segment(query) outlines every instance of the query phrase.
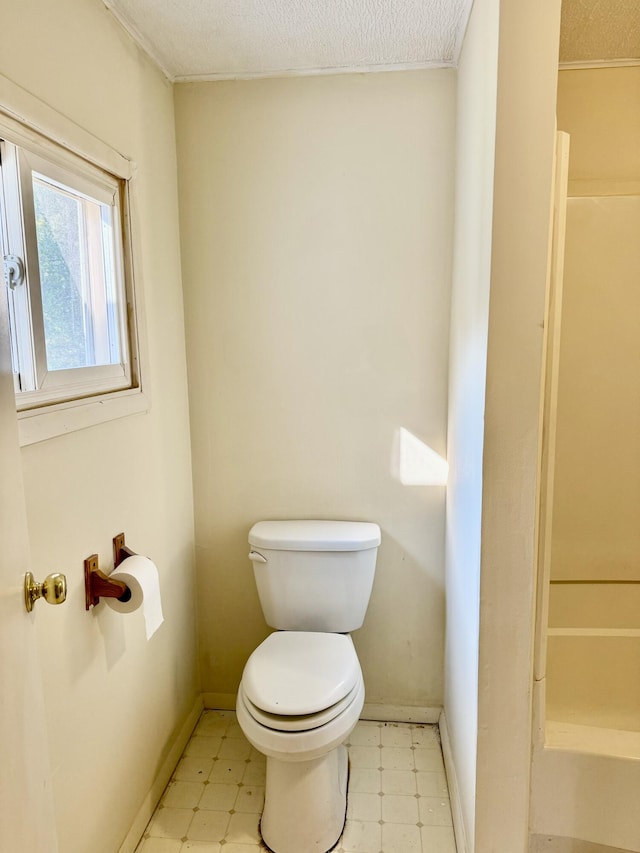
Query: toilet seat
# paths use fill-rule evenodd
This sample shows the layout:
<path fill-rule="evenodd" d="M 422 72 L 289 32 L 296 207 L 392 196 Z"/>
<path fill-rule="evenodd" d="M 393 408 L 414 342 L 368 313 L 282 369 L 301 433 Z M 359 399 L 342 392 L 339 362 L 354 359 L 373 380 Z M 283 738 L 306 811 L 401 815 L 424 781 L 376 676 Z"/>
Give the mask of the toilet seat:
<path fill-rule="evenodd" d="M 243 673 L 241 689 L 251 711 L 255 708 L 257 721 L 263 715 L 267 727 L 282 731 L 296 731 L 318 727 L 337 715 L 349 702 L 342 703 L 356 688 L 362 671 L 350 635 L 315 632 L 281 631 L 271 634 L 250 656 Z"/>
<path fill-rule="evenodd" d="M 356 725 L 363 707 L 365 694 L 363 679 L 360 673 L 352 699 L 343 711 L 324 724 L 312 729 L 297 731 L 280 731 L 264 725 L 254 718 L 248 706 L 245 693 L 241 686 L 237 696 L 236 710 L 238 722 L 249 742 L 262 754 L 286 762 L 310 761 L 326 755 L 345 740 Z"/>
<path fill-rule="evenodd" d="M 248 711 L 254 719 L 262 725 L 273 730 L 283 732 L 296 732 L 309 731 L 320 727 L 331 721 L 345 710 L 352 703 L 358 692 L 359 681 L 354 686 L 345 697 L 333 705 L 314 714 L 304 715 L 277 715 L 266 712 L 256 706 L 249 698 L 241 685 L 243 700 Z"/>

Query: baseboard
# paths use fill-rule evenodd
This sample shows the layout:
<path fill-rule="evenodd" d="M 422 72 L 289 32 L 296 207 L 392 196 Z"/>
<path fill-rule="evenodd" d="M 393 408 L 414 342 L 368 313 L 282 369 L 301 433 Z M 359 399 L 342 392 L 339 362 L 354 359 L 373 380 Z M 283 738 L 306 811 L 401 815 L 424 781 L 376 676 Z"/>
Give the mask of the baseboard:
<path fill-rule="evenodd" d="M 430 724 L 437 724 L 442 710 L 441 707 L 410 706 L 392 705 L 373 703 L 365 703 L 360 719 L 373 721 L 390 722 L 408 722 Z M 205 710 L 235 710 L 236 704 L 236 694 L 218 693 L 203 693 L 202 697 Z"/>
<path fill-rule="evenodd" d="M 236 694 L 220 693 L 203 693 L 202 698 L 205 710 L 235 710 L 236 706 Z"/>
<path fill-rule="evenodd" d="M 444 711 L 440 713 L 439 726 L 443 756 L 449 791 L 457 853 L 472 853 L 472 847 L 468 844 L 467 840 L 456 770 L 451 747 L 451 743 Z"/>
<path fill-rule="evenodd" d="M 410 706 L 392 705 L 371 703 L 365 703 L 359 719 L 364 720 L 386 722 L 399 722 L 433 724 L 438 724 L 441 712 L 441 707 Z"/>
<path fill-rule="evenodd" d="M 633 853 L 633 851 L 621 848 L 606 846 L 573 838 L 537 834 L 530 837 L 530 853 Z"/>
<path fill-rule="evenodd" d="M 119 849 L 118 853 L 133 853 L 139 843 L 145 828 L 150 820 L 186 746 L 202 712 L 203 705 L 201 696 L 198 696 L 188 716 L 171 745 L 166 757 L 161 766 L 122 844 Z"/>

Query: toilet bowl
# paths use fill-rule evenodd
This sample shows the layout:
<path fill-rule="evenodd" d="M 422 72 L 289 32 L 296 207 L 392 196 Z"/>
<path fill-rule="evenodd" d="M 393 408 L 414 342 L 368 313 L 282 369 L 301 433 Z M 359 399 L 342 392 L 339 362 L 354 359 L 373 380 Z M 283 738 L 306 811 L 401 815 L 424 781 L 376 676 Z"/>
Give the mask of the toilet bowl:
<path fill-rule="evenodd" d="M 260 825 L 263 840 L 274 853 L 325 853 L 336 845 L 345 824 L 348 771 L 348 753 L 343 743 L 356 725 L 363 707 L 365 694 L 360 664 L 349 632 L 361 627 L 370 597 L 380 536 L 379 526 L 370 522 L 304 521 L 258 522 L 249 533 L 250 554 L 259 597 L 267 623 L 276 630 L 259 645 L 246 662 L 237 696 L 237 719 L 248 741 L 267 758 L 265 803 Z"/>
<path fill-rule="evenodd" d="M 364 685 L 360 667 L 351 637 L 347 635 L 312 632 L 276 632 L 268 637 L 253 653 L 246 665 L 237 698 L 237 717 L 246 737 L 256 749 L 267 756 L 267 776 L 265 802 L 260 831 L 267 846 L 277 853 L 302 853 L 331 850 L 340 837 L 345 822 L 348 768 L 346 748 L 341 745 L 357 724 L 364 702 Z"/>

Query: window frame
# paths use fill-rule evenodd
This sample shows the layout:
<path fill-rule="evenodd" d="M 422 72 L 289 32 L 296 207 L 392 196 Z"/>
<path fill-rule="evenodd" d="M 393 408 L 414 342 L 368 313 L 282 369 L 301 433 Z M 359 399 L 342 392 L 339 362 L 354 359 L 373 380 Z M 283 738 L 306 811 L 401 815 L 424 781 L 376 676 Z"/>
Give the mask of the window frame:
<path fill-rule="evenodd" d="M 130 373 L 126 386 L 118 390 L 108 391 L 98 388 L 78 397 L 17 410 L 21 446 L 27 445 L 108 421 L 148 411 L 150 404 L 147 383 L 143 384 L 147 361 L 144 331 L 144 318 L 138 241 L 137 190 L 137 170 L 134 162 L 0 74 L 0 137 L 53 163 L 63 170 L 74 172 L 80 159 L 89 169 L 105 173 L 119 184 L 118 200 L 121 216 L 122 265 L 125 288 L 125 306 L 126 320 Z"/>
<path fill-rule="evenodd" d="M 0 138 L 1 164 L 4 190 L 11 203 L 5 205 L 5 216 L 8 254 L 16 254 L 24 260 L 25 282 L 9 294 L 10 314 L 16 334 L 14 344 L 21 370 L 16 395 L 18 411 L 30 409 L 132 387 L 133 379 L 129 355 L 130 345 L 127 318 L 127 282 L 124 273 L 124 242 L 122 232 L 122 182 L 78 158 L 73 169 L 58 164 L 51 156 L 45 157 L 32 146 L 28 149 L 14 144 L 10 139 Z M 51 185 L 70 189 L 77 195 L 109 206 L 113 212 L 113 262 L 114 282 L 117 294 L 118 340 L 121 358 L 119 362 L 56 370 L 48 370 L 45 342 L 44 314 L 35 213 L 33 179 L 40 176 Z M 20 219 L 13 219 L 8 214 L 10 208 L 11 212 L 20 211 Z"/>

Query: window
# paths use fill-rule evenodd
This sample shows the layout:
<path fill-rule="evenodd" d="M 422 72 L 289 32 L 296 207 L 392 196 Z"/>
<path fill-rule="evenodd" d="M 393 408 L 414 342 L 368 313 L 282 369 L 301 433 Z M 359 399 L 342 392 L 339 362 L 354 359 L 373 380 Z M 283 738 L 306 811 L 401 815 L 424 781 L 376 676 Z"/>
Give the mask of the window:
<path fill-rule="evenodd" d="M 28 143 L 0 137 L 0 239 L 3 254 L 17 407 L 21 412 L 136 387 L 133 331 L 129 322 L 130 284 L 126 276 L 124 228 L 125 182 L 62 148 L 29 139 Z"/>

